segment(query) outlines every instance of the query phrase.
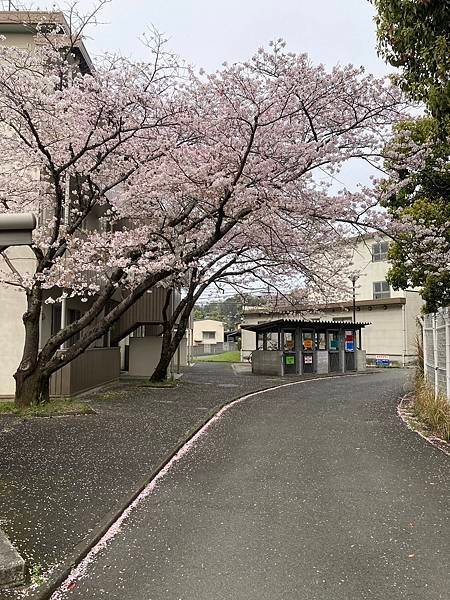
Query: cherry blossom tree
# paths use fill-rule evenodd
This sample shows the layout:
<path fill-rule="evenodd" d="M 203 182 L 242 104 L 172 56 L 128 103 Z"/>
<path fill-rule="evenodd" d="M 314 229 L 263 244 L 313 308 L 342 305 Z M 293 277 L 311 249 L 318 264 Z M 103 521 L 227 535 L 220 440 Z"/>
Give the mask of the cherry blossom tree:
<path fill-rule="evenodd" d="M 101 289 L 94 304 L 77 325 L 81 329 L 99 315 L 115 292 L 127 265 L 133 265 L 136 259 L 135 240 L 130 241 L 124 229 L 115 237 L 118 243 L 127 238 L 115 263 L 105 263 L 98 269 L 83 270 L 83 255 L 92 260 L 92 252 L 77 250 L 85 245 L 88 249 L 100 239 L 105 243 L 111 242 L 108 232 L 118 223 L 110 196 L 136 171 L 160 157 L 170 145 L 180 143 L 172 124 L 179 109 L 172 101 L 176 65 L 172 57 L 162 50 L 162 40 L 157 37 L 150 49 L 154 59 L 147 64 L 135 64 L 116 57 L 106 57 L 93 72 L 82 73 L 77 63 L 79 36 L 57 23 L 41 23 L 37 28 L 35 49 L 2 46 L 0 50 L 0 211 L 7 212 L 34 211 L 39 217 L 39 225 L 34 238 L 32 267 L 24 273 L 19 271 L 4 252 L 5 266 L 2 275 L 3 283 L 25 290 L 28 307 L 24 315 L 25 341 L 22 361 L 15 375 L 17 388 L 16 398 L 19 403 L 26 404 L 48 396 L 48 379 L 51 372 L 43 369 L 69 334 L 63 329 L 58 336 L 52 336 L 39 353 L 39 322 L 46 290 L 67 289 L 74 274 L 69 274 L 70 262 L 80 262 L 80 281 L 58 295 L 82 293 L 90 296 Z M 102 232 L 88 226 L 91 220 L 104 226 Z M 101 272 L 101 281 L 94 279 Z M 80 25 L 81 30 L 86 24 L 85 19 Z"/>
<path fill-rule="evenodd" d="M 294 298 L 296 302 L 302 301 L 310 306 L 318 302 L 326 302 L 331 296 L 335 300 L 346 292 L 345 284 L 351 257 L 351 240 L 347 239 L 342 227 L 323 221 L 313 229 L 303 230 L 298 227 L 290 230 L 288 237 L 279 237 L 280 228 L 272 218 L 254 224 L 252 228 L 241 233 L 234 232 L 233 238 L 217 244 L 215 248 L 193 266 L 177 280 L 173 281 L 163 309 L 162 342 L 160 359 L 151 377 L 152 381 L 163 381 L 167 376 L 167 371 L 180 343 L 186 333 L 195 304 L 208 289 L 214 286 L 218 289 L 232 289 L 241 294 L 248 292 L 261 284 L 279 297 Z M 184 288 L 183 297 L 173 310 L 169 311 L 173 288 Z M 291 291 L 296 285 L 295 294 Z"/>
<path fill-rule="evenodd" d="M 75 50 L 65 51 L 70 41 L 56 35 L 31 51 L 3 47 L 0 58 L 0 97 L 1 211 L 19 212 L 32 209 L 42 215 L 33 248 L 35 267 L 23 275 L 12 267 L 3 282 L 24 289 L 27 299 L 24 354 L 16 374 L 16 400 L 20 405 L 47 399 L 49 377 L 100 338 L 138 298 L 157 284 L 170 285 L 209 264 L 217 269 L 230 256 L 256 253 L 259 258 L 267 240 L 295 240 L 292 258 L 307 277 L 314 270 L 315 280 L 326 279 L 332 244 L 343 234 L 339 223 L 370 224 L 379 199 L 375 193 L 333 194 L 315 173 L 334 175 L 348 160 L 359 159 L 380 165 L 392 125 L 404 116 L 404 102 L 398 90 L 386 80 L 379 80 L 351 66 L 334 68 L 331 72 L 311 64 L 307 56 L 286 52 L 280 39 L 267 50 L 260 49 L 250 61 L 227 66 L 208 76 L 187 71 L 180 75 L 173 57 L 165 53 L 159 39 L 152 47 L 154 60 L 147 65 L 108 57 L 92 73 L 83 75 L 73 67 Z M 90 302 L 83 316 L 50 337 L 39 350 L 39 319 L 47 292 L 60 289 L 59 297 L 77 295 Z M 101 231 L 82 228 L 94 211 L 100 211 L 106 226 Z M 80 338 L 62 353 L 57 350 L 77 333 Z"/>

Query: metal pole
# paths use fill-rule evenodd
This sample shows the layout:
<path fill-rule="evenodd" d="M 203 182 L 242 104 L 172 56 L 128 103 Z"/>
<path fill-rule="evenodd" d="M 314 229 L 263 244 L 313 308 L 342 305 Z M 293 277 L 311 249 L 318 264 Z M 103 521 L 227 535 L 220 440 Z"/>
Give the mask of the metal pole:
<path fill-rule="evenodd" d="M 450 402 L 450 312 L 449 308 L 445 308 L 443 312 L 444 321 L 445 325 L 445 345 L 446 351 L 445 349 L 446 355 L 446 388 L 447 398 Z"/>
<path fill-rule="evenodd" d="M 438 372 L 439 364 L 438 349 L 437 342 L 438 344 L 437 333 L 437 315 L 435 312 L 432 316 L 432 324 L 433 330 L 432 328 L 433 338 L 433 356 L 434 378 L 434 388 L 435 398 L 437 398 L 439 391 L 439 385 Z"/>

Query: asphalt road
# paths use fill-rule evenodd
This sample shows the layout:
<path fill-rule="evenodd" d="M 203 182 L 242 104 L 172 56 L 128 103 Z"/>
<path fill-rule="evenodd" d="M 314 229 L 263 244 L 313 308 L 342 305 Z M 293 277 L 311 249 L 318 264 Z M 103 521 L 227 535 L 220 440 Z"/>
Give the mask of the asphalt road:
<path fill-rule="evenodd" d="M 65 599 L 156 600 L 351 600 L 374 599 L 448 600 L 450 596 L 449 494 L 449 459 L 406 428 L 396 415 L 396 402 L 406 375 L 401 370 L 376 374 L 307 382 L 259 395 L 231 408 L 161 480 L 156 488 L 131 514 L 117 535 L 87 568 L 86 574 L 58 597 Z"/>

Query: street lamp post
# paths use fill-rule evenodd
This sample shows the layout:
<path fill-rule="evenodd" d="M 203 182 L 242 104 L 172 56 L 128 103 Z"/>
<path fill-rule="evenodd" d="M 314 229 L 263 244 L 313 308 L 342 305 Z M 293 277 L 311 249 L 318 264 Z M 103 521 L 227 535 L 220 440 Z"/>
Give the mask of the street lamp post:
<path fill-rule="evenodd" d="M 359 276 L 360 275 L 354 274 L 350 276 L 350 279 L 352 283 L 352 306 L 353 320 L 353 324 L 357 323 L 356 322 L 356 281 L 358 280 Z M 361 348 L 361 328 L 359 331 L 359 340 L 358 347 Z M 355 338 L 356 338 L 356 334 L 355 333 Z"/>

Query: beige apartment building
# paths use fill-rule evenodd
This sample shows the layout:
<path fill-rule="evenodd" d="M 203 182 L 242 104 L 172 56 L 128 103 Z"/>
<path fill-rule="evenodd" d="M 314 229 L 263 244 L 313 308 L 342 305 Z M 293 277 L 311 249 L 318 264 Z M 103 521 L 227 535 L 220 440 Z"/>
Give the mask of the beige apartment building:
<path fill-rule="evenodd" d="M 389 243 L 387 239 L 367 235 L 356 244 L 352 259 L 353 270 L 357 275 L 355 290 L 356 322 L 370 323 L 362 332 L 362 345 L 366 352 L 368 364 L 375 364 L 377 360 L 389 360 L 391 364 L 402 366 L 413 363 L 416 359 L 417 318 L 421 313 L 423 300 L 416 290 L 393 290 L 386 281 L 386 275 L 389 268 L 387 257 Z M 318 306 L 313 309 L 307 307 L 273 310 L 262 307 L 245 307 L 244 312 L 243 325 L 252 325 L 282 318 L 288 313 L 296 313 L 308 320 L 317 320 L 343 322 L 353 320 L 353 302 L 351 296 L 345 301 Z M 255 333 L 242 329 L 242 358 L 246 359 L 256 347 Z"/>
<path fill-rule="evenodd" d="M 69 396 L 116 380 L 124 369 L 134 376 L 150 376 L 160 358 L 162 311 L 166 297 L 166 290 L 158 287 L 145 295 L 125 313 L 109 334 L 98 340 L 83 354 L 55 374 L 51 381 L 51 395 Z M 21 361 L 24 339 L 22 316 L 26 309 L 26 298 L 22 289 L 0 284 L 0 397 L 9 397 L 14 394 L 15 386 L 13 375 Z M 19 11 L 0 11 L 0 35 L 5 36 L 4 44 L 26 48 L 35 45 L 35 30 L 33 25 L 44 20 L 61 23 L 63 29 L 68 28 L 62 13 L 27 12 Z M 85 303 L 76 298 L 68 298 L 56 303 L 44 304 L 41 318 L 40 347 L 61 328 L 79 318 L 90 306 L 93 299 Z M 22 274 L 34 271 L 34 255 L 27 246 L 9 248 L 0 254 L 0 272 L 8 272 L 8 261 Z M 80 41 L 77 54 L 78 67 L 85 73 L 91 72 L 92 62 L 84 46 Z M 84 226 L 89 230 L 102 228 L 102 209 L 91 215 Z M 187 363 L 187 340 L 184 340 L 174 362 L 179 366 Z M 59 298 L 62 290 L 49 290 L 46 298 Z M 173 296 L 173 303 L 177 302 L 180 296 L 177 291 Z M 37 215 L 39 220 L 43 215 Z"/>

